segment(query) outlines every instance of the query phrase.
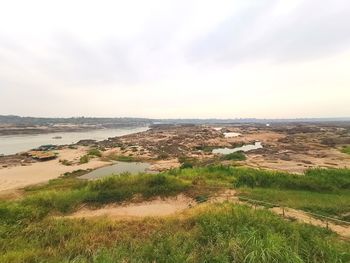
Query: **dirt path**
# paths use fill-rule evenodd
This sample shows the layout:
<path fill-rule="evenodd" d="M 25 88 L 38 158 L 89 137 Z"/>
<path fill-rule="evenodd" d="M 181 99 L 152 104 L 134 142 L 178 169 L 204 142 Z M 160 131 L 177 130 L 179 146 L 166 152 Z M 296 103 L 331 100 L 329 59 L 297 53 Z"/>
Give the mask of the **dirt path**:
<path fill-rule="evenodd" d="M 331 222 L 329 222 L 322 220 L 313 217 L 303 211 L 290 208 L 284 209 L 284 210 L 280 207 L 276 207 L 269 209 L 269 210 L 274 212 L 279 215 L 289 218 L 295 219 L 301 222 L 321 227 L 327 227 L 334 232 L 335 232 L 341 236 L 348 238 L 350 238 L 350 226 L 335 224 Z"/>
<path fill-rule="evenodd" d="M 89 218 L 94 217 L 105 216 L 114 219 L 123 219 L 145 217 L 153 217 L 166 216 L 171 215 L 189 208 L 195 204 L 194 200 L 181 194 L 175 197 L 167 198 L 164 199 L 158 198 L 154 200 L 137 203 L 131 203 L 123 205 L 109 205 L 102 208 L 93 210 L 88 208 L 83 208 L 79 210 L 71 215 L 70 215 L 65 218 Z"/>

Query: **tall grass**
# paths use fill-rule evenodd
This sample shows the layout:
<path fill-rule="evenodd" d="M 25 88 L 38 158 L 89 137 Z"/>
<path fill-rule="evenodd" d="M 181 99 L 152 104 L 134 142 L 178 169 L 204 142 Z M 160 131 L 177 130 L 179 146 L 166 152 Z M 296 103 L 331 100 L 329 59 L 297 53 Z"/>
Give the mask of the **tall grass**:
<path fill-rule="evenodd" d="M 181 179 L 160 174 L 154 175 L 147 174 L 131 175 L 125 175 L 121 176 L 113 176 L 104 178 L 100 180 L 87 182 L 87 181 L 74 178 L 62 178 L 54 180 L 45 186 L 27 189 L 28 194 L 21 200 L 13 202 L 0 202 L 0 221 L 11 223 L 14 221 L 19 220 L 24 223 L 28 223 L 33 220 L 39 220 L 52 213 L 68 213 L 73 211 L 83 204 L 97 205 L 101 205 L 113 202 L 120 202 L 129 200 L 136 195 L 140 195 L 144 200 L 156 196 L 168 196 L 175 195 L 186 190 L 190 185 Z"/>
<path fill-rule="evenodd" d="M 350 169 L 312 169 L 307 171 L 306 171 L 304 175 L 297 175 L 285 173 L 259 170 L 246 170 L 243 174 L 241 173 L 237 175 L 236 186 L 239 187 L 243 186 L 254 187 L 263 187 L 288 189 L 301 190 L 316 191 L 320 192 L 335 191 L 343 189 L 350 189 Z"/>
<path fill-rule="evenodd" d="M 172 262 L 284 262 L 348 262 L 350 258 L 350 245 L 337 239 L 334 235 L 324 229 L 286 221 L 268 211 L 260 210 L 255 211 L 247 207 L 229 204 L 219 204 L 196 209 L 181 218 L 157 219 L 149 219 L 119 222 L 103 220 L 79 220 L 49 219 L 31 224 L 24 228 L 11 231 L 0 229 L 2 238 L 0 242 L 0 262 Z"/>
<path fill-rule="evenodd" d="M 350 196 L 349 187 L 349 169 L 315 169 L 307 171 L 304 175 L 298 175 L 239 167 L 217 166 L 209 166 L 186 169 L 176 169 L 160 174 L 146 174 L 113 176 L 94 181 L 79 180 L 77 177 L 86 171 L 79 171 L 51 181 L 45 185 L 26 188 L 23 199 L 8 201 L 0 201 L 0 262 L 350 262 L 350 244 L 341 241 L 332 233 L 320 228 L 286 221 L 267 211 L 253 210 L 248 207 L 229 204 L 217 204 L 195 209 L 178 218 L 158 219 L 150 219 L 122 222 L 113 222 L 105 219 L 93 220 L 81 220 L 55 219 L 52 215 L 69 213 L 77 209 L 83 204 L 97 206 L 113 202 L 124 202 L 136 196 L 146 199 L 158 196 L 175 195 L 182 192 L 205 195 L 196 189 L 204 191 L 207 186 L 240 187 L 238 191 L 255 199 L 283 202 L 284 205 L 312 211 L 341 216 L 349 211 Z"/>
<path fill-rule="evenodd" d="M 340 218 L 344 220 L 350 221 L 350 215 L 348 214 L 350 210 L 350 190 L 345 190 L 338 192 L 322 193 L 298 190 L 288 190 L 265 188 L 244 188 L 239 191 L 241 196 L 248 197 L 248 198 L 267 202 L 277 204 L 285 207 L 289 207 L 302 210 Z"/>

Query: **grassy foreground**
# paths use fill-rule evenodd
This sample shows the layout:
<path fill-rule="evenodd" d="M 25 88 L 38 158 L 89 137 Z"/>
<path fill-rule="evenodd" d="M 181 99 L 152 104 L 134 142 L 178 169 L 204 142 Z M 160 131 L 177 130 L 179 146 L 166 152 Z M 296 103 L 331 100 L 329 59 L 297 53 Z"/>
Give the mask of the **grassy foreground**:
<path fill-rule="evenodd" d="M 290 206 L 297 206 L 314 211 L 337 215 L 349 212 L 349 197 L 350 175 L 349 170 L 344 169 L 326 170 L 322 169 L 310 170 L 303 176 L 248 168 L 215 166 L 187 169 L 179 169 L 156 175 L 147 174 L 115 176 L 95 181 L 80 180 L 76 177 L 83 172 L 77 172 L 51 181 L 45 185 L 27 188 L 24 197 L 18 200 L 0 200 L 0 262 L 350 262 L 350 243 L 340 240 L 338 236 L 324 229 L 294 222 L 289 222 L 270 212 L 227 203 L 211 205 L 190 209 L 184 216 L 162 219 L 148 219 L 129 221 L 110 221 L 106 219 L 91 220 L 58 218 L 52 216 L 69 213 L 76 210 L 83 204 L 94 206 L 127 201 L 136 196 L 141 199 L 148 199 L 158 196 L 168 196 L 185 193 L 194 197 L 211 194 L 210 186 L 236 187 L 242 194 L 286 203 Z"/>
<path fill-rule="evenodd" d="M 106 220 L 81 220 L 55 219 L 49 218 L 26 225 L 13 225 L 8 228 L 1 228 L 1 235 L 0 248 L 2 252 L 0 262 L 348 262 L 350 258 L 350 246 L 323 229 L 301 224 L 283 221 L 280 217 L 264 210 L 255 211 L 247 207 L 227 204 L 209 206 L 199 209 L 194 209 L 183 219 L 170 218 L 166 219 L 148 219 L 137 221 L 114 222 Z"/>

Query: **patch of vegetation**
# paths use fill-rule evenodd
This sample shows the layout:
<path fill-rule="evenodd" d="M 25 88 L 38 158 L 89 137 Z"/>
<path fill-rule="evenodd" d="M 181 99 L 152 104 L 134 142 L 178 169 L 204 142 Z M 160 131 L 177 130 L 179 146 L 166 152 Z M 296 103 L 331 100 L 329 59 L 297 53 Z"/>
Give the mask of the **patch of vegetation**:
<path fill-rule="evenodd" d="M 92 148 L 94 149 L 90 149 L 88 152 L 89 157 L 90 156 L 101 157 L 102 155 L 101 151 L 95 148 Z"/>
<path fill-rule="evenodd" d="M 254 210 L 244 206 L 228 204 L 216 204 L 200 209 L 195 209 L 187 216 L 181 219 L 151 219 L 115 222 L 106 220 L 82 220 L 46 219 L 42 221 L 35 221 L 28 225 L 18 225 L 14 227 L 0 228 L 0 246 L 1 250 L 0 261 L 5 263 L 10 262 L 195 262 L 259 262 L 263 263 L 278 262 L 348 262 L 350 258 L 350 244 L 338 239 L 327 230 L 293 222 L 287 222 L 268 211 L 260 210 Z"/>
<path fill-rule="evenodd" d="M 79 163 L 82 164 L 88 163 L 90 159 L 90 157 L 87 153 L 87 155 L 84 155 L 80 158 Z"/>
<path fill-rule="evenodd" d="M 120 155 L 112 155 L 107 157 L 111 160 L 123 162 L 138 162 L 141 160 L 137 158 L 132 156 Z"/>
<path fill-rule="evenodd" d="M 178 178 L 173 177 L 160 174 L 141 174 L 139 175 L 128 175 L 107 177 L 96 181 L 88 181 L 79 179 L 75 177 L 64 177 L 52 180 L 48 184 L 35 186 L 26 188 L 27 195 L 18 202 L 6 204 L 4 208 L 0 202 L 0 211 L 7 211 L 3 214 L 0 212 L 0 219 L 5 221 L 12 217 L 16 218 L 21 217 L 21 213 L 26 213 L 25 219 L 29 221 L 42 218 L 51 213 L 66 213 L 74 211 L 77 207 L 83 204 L 100 205 L 115 202 L 120 202 L 131 199 L 136 195 L 140 195 L 145 199 L 151 198 L 155 196 L 170 196 L 186 191 L 190 184 Z M 8 213 L 13 214 L 7 218 Z"/>
<path fill-rule="evenodd" d="M 327 192 L 350 188 L 350 174 L 349 169 L 311 169 L 306 171 L 304 175 L 299 175 L 279 172 L 251 169 L 247 169 L 244 173 L 239 173 L 236 175 L 237 179 L 235 183 L 237 187 L 245 186 L 250 187 L 275 188 L 284 189 L 303 190 L 321 192 Z"/>
<path fill-rule="evenodd" d="M 350 156 L 350 146 L 344 146 L 341 150 L 342 153 L 349 154 Z"/>
<path fill-rule="evenodd" d="M 222 158 L 222 159 L 226 160 L 230 160 L 241 161 L 246 160 L 246 156 L 243 151 L 239 151 L 237 152 L 236 152 L 224 155 Z"/>
<path fill-rule="evenodd" d="M 59 160 L 59 162 L 63 165 L 67 166 L 71 166 L 72 164 L 72 162 L 65 159 L 61 160 L 63 159 Z"/>
<path fill-rule="evenodd" d="M 220 165 L 218 166 L 199 167 L 191 169 L 177 169 L 169 171 L 169 173 L 182 179 L 191 181 L 194 187 L 192 196 L 211 194 L 215 190 L 210 190 L 211 187 L 234 187 L 239 188 L 241 195 L 254 199 L 265 201 L 321 214 L 336 216 L 346 220 L 350 211 L 349 203 L 350 197 L 350 169 L 315 169 L 307 170 L 304 175 L 285 173 L 265 170 L 240 167 L 224 166 Z"/>
<path fill-rule="evenodd" d="M 345 220 L 350 220 L 349 216 L 345 216 L 350 210 L 350 190 L 343 190 L 336 193 L 322 193 L 298 190 L 285 190 L 265 188 L 244 188 L 240 190 L 240 196 L 248 197 L 248 198 L 276 204 L 283 206 L 321 214 L 339 218 Z"/>
<path fill-rule="evenodd" d="M 153 219 L 126 221 L 90 220 L 84 219 L 78 220 L 54 218 L 50 215 L 70 213 L 85 204 L 92 206 L 99 206 L 110 203 L 128 201 L 136 196 L 142 199 L 186 193 L 196 198 L 197 202 L 206 202 L 215 187 L 238 187 L 241 195 L 256 199 L 279 203 L 286 206 L 329 215 L 339 215 L 347 213 L 350 208 L 349 169 L 312 169 L 301 175 L 247 168 L 218 165 L 213 166 L 171 170 L 160 174 L 146 174 L 113 176 L 94 181 L 81 180 L 76 178 L 86 172 L 82 170 L 67 174 L 46 184 L 26 188 L 22 199 L 14 200 L 0 200 L 0 262 L 350 262 L 350 243 L 341 241 L 336 235 L 325 229 L 287 221 L 266 210 L 255 210 L 248 207 L 226 203 L 209 205 L 192 209 L 179 218 Z"/>
<path fill-rule="evenodd" d="M 200 150 L 204 152 L 208 152 L 206 153 L 212 152 L 213 149 L 217 148 L 216 146 L 212 146 L 203 145 L 195 147 L 196 150 Z"/>
<path fill-rule="evenodd" d="M 197 159 L 185 156 L 180 156 L 178 159 L 181 164 L 180 169 L 185 169 L 192 168 L 198 164 L 198 160 Z"/>

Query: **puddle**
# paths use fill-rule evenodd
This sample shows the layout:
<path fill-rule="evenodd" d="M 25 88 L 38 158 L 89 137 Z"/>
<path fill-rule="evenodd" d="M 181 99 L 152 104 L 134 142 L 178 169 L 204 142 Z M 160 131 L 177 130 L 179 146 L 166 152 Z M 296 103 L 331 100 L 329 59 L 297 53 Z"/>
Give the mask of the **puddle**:
<path fill-rule="evenodd" d="M 85 179 L 96 179 L 108 176 L 115 174 L 128 173 L 134 174 L 135 173 L 146 172 L 150 165 L 149 163 L 135 162 L 116 162 L 115 164 L 97 169 L 80 177 L 80 178 Z"/>
<path fill-rule="evenodd" d="M 212 153 L 217 154 L 228 154 L 240 151 L 242 151 L 246 152 L 252 150 L 263 148 L 261 142 L 255 142 L 255 144 L 248 144 L 240 147 L 232 148 L 221 148 L 213 149 Z"/>

